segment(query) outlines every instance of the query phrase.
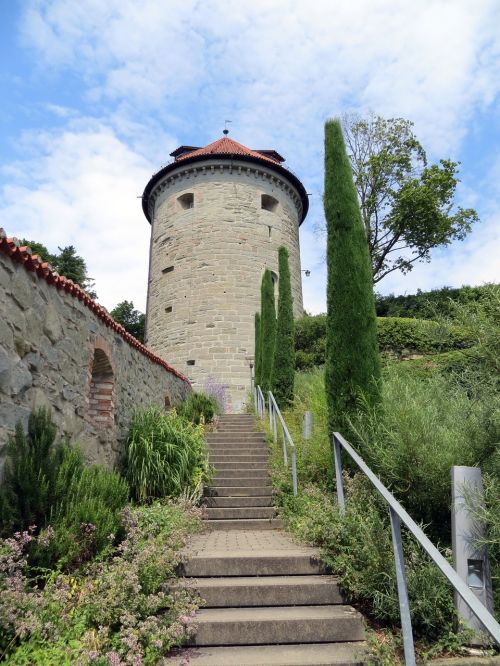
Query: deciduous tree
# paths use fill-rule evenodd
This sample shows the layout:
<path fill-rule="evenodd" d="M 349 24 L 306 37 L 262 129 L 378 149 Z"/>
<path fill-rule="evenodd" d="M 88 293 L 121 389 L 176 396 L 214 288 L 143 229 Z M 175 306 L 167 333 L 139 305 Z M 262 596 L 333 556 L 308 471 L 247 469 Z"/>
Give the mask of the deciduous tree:
<path fill-rule="evenodd" d="M 429 261 L 432 248 L 448 245 L 454 240 L 463 240 L 478 217 L 474 209 L 455 206 L 454 201 L 458 179 L 459 162 L 444 158 L 437 164 L 428 164 L 426 153 L 413 131 L 413 123 L 402 118 L 386 119 L 373 115 L 365 119 L 355 115 L 345 115 L 342 122 L 347 150 L 351 164 L 370 252 L 374 283 L 378 282 L 393 271 L 409 272 L 417 261 Z"/>
<path fill-rule="evenodd" d="M 134 308 L 133 302 L 125 300 L 117 305 L 110 313 L 113 318 L 125 328 L 127 332 L 128 332 L 141 342 L 144 342 L 145 320 L 145 315 Z"/>

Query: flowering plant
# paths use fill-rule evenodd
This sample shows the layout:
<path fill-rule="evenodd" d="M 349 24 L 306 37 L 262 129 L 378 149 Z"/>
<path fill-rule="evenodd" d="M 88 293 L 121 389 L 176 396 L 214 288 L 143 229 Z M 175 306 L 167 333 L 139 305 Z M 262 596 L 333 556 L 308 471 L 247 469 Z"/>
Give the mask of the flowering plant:
<path fill-rule="evenodd" d="M 0 541 L 0 658 L 8 656 L 9 664 L 89 664 L 123 666 L 130 664 L 137 666 L 156 664 L 172 647 L 180 645 L 193 633 L 195 612 L 201 601 L 195 592 L 178 584 L 176 570 L 181 560 L 180 550 L 188 534 L 199 527 L 200 510 L 185 504 L 158 502 L 148 506 L 126 507 L 121 514 L 125 537 L 108 560 L 90 562 L 70 574 L 47 570 L 41 584 L 39 571 L 36 579 L 31 578 L 26 551 L 35 540 L 40 549 L 53 538 L 50 527 L 35 538 L 34 528 Z M 88 524 L 81 526 L 88 538 L 92 537 L 93 527 Z"/>

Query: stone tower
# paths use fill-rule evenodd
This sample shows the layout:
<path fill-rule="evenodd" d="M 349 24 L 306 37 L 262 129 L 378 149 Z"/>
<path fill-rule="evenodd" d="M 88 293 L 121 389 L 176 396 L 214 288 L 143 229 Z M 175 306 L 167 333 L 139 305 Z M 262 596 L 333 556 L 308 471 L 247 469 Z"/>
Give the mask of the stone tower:
<path fill-rule="evenodd" d="M 284 159 L 274 150 L 251 150 L 226 136 L 205 147 L 181 146 L 172 153 L 173 161 L 155 174 L 146 186 L 143 196 L 143 211 L 152 226 L 147 309 L 146 340 L 148 347 L 166 359 L 191 379 L 195 388 L 202 390 L 206 381 L 212 379 L 225 386 L 229 411 L 243 411 L 250 386 L 250 366 L 254 358 L 254 313 L 260 309 L 260 285 L 263 272 L 269 267 L 277 283 L 279 245 L 285 245 L 289 252 L 295 318 L 303 314 L 299 241 L 299 226 L 307 214 L 308 200 L 304 187 L 297 177 L 282 165 Z"/>

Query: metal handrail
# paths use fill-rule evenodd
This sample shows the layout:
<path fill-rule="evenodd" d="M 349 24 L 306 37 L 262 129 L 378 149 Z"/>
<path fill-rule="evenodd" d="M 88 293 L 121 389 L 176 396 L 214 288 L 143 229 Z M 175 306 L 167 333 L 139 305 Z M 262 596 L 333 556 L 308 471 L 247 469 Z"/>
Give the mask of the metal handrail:
<path fill-rule="evenodd" d="M 298 491 L 297 480 L 296 451 L 295 445 L 274 397 L 271 391 L 269 391 L 269 404 L 268 408 L 269 412 L 269 425 L 273 435 L 273 439 L 276 444 L 278 437 L 278 433 L 276 417 L 277 416 L 282 429 L 284 466 L 288 468 L 288 444 L 290 447 L 290 453 L 292 477 L 293 489 L 294 496 L 296 496 Z M 256 385 L 254 391 L 254 403 L 259 418 L 263 419 L 265 415 L 266 407 L 265 399 L 260 386 Z"/>
<path fill-rule="evenodd" d="M 343 448 L 373 485 L 389 506 L 393 546 L 395 561 L 398 593 L 405 659 L 406 666 L 412 666 L 416 665 L 412 630 L 401 534 L 401 521 L 407 528 L 476 616 L 496 643 L 500 645 L 500 625 L 476 597 L 443 556 L 395 498 L 352 447 L 339 433 L 335 432 L 333 436 L 333 450 L 337 488 L 337 499 L 341 515 L 345 512 L 345 499 L 342 475 L 341 454 Z"/>
<path fill-rule="evenodd" d="M 257 412 L 260 419 L 264 418 L 265 410 L 265 400 L 260 386 L 258 384 L 255 388 L 255 404 Z"/>
<path fill-rule="evenodd" d="M 291 469 L 292 473 L 293 493 L 295 497 L 298 491 L 297 478 L 296 453 L 295 445 L 291 437 L 280 410 L 271 391 L 269 391 L 269 409 L 270 427 L 273 433 L 273 437 L 275 444 L 277 441 L 277 428 L 276 417 L 277 415 L 282 428 L 283 446 L 284 465 L 288 468 L 287 443 L 290 445 Z"/>

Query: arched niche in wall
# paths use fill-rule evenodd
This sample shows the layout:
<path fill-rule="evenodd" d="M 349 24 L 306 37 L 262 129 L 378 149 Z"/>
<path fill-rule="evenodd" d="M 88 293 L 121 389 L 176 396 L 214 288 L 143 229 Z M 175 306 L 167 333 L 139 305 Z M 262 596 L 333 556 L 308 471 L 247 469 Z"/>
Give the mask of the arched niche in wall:
<path fill-rule="evenodd" d="M 115 378 L 110 359 L 110 355 L 109 351 L 103 343 L 97 340 L 90 366 L 89 406 L 88 415 L 88 420 L 97 428 L 101 430 L 108 429 L 114 425 L 114 408 L 113 395 Z"/>
<path fill-rule="evenodd" d="M 166 394 L 165 392 L 164 399 L 164 407 L 166 411 L 168 411 L 172 409 L 172 406 L 170 397 L 167 392 Z"/>

